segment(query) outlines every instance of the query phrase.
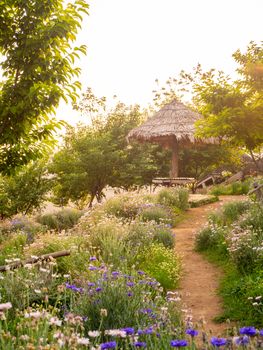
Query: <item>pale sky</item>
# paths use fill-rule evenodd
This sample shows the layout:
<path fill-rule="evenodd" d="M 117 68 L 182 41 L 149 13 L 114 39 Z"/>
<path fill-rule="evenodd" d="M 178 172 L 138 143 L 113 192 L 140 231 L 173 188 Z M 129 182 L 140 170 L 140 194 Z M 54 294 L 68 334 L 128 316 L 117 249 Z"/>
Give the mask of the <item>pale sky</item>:
<path fill-rule="evenodd" d="M 110 100 L 115 93 L 121 101 L 130 104 L 138 103 L 145 107 L 152 100 L 152 90 L 156 87 L 155 82 L 156 77 L 163 84 L 170 76 L 175 78 L 182 69 L 189 71 L 200 62 L 205 69 L 214 67 L 232 75 L 236 67 L 232 55 L 239 47 L 243 52 L 251 40 L 259 43 L 263 38 L 263 0 L 94 0 L 90 0 L 90 14 L 84 21 L 82 30 L 78 38 L 78 43 L 87 45 L 88 51 L 86 58 L 83 55 L 78 65 L 83 69 L 80 79 L 83 85 L 83 92 L 89 85 L 97 96 L 105 96 Z M 78 116 L 70 107 L 65 105 L 58 108 L 57 117 L 62 118 L 74 124 L 78 121 L 85 121 L 83 117 Z"/>

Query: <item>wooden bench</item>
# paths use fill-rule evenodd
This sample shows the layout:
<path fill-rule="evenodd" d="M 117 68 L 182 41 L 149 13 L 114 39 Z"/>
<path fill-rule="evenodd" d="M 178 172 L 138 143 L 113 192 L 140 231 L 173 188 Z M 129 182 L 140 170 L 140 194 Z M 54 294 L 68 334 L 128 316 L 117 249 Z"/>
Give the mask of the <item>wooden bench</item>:
<path fill-rule="evenodd" d="M 195 184 L 196 180 L 193 178 L 182 177 L 179 177 L 175 178 L 154 178 L 152 181 L 153 186 L 154 184 L 154 189 L 158 186 L 172 187 L 177 186 L 183 186 L 190 185 L 191 187 Z"/>

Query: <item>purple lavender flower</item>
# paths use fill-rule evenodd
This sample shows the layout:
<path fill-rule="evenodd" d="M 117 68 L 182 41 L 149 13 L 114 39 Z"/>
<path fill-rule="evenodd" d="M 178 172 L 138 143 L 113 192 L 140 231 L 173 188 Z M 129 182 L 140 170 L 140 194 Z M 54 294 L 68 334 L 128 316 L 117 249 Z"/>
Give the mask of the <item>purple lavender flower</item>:
<path fill-rule="evenodd" d="M 133 287 L 135 284 L 136 283 L 130 281 L 125 284 L 129 287 Z"/>
<path fill-rule="evenodd" d="M 178 348 L 187 346 L 188 344 L 186 340 L 172 340 L 170 343 L 170 344 L 172 347 L 176 347 Z"/>
<path fill-rule="evenodd" d="M 212 345 L 216 347 L 219 347 L 227 344 L 227 340 L 224 338 L 222 338 L 212 337 L 210 342 L 211 342 Z"/>
<path fill-rule="evenodd" d="M 94 256 L 93 256 L 89 258 L 89 261 L 96 261 L 98 259 Z"/>
<path fill-rule="evenodd" d="M 147 308 L 139 310 L 142 312 L 140 313 L 146 314 L 150 314 L 154 311 L 150 308 Z"/>
<path fill-rule="evenodd" d="M 239 345 L 247 345 L 249 342 L 249 336 L 245 335 L 243 336 L 242 336 L 236 339 L 236 344 Z"/>
<path fill-rule="evenodd" d="M 122 328 L 122 331 L 126 332 L 126 335 L 130 335 L 134 334 L 135 330 L 134 332 L 134 328 L 130 327 L 125 327 L 127 328 Z"/>
<path fill-rule="evenodd" d="M 115 277 L 119 275 L 120 273 L 117 271 L 112 271 L 111 275 L 112 273 L 112 277 L 113 275 Z"/>
<path fill-rule="evenodd" d="M 95 283 L 93 282 L 88 282 L 88 286 L 90 287 L 94 287 L 95 285 Z"/>
<path fill-rule="evenodd" d="M 96 266 L 90 265 L 88 269 L 91 271 L 96 271 L 98 268 Z"/>
<path fill-rule="evenodd" d="M 136 272 L 140 275 L 145 275 L 145 272 L 140 270 L 139 270 Z"/>
<path fill-rule="evenodd" d="M 146 345 L 146 342 L 142 342 L 138 341 L 132 344 L 136 347 L 146 347 L 147 343 Z"/>
<path fill-rule="evenodd" d="M 198 331 L 190 328 L 188 329 L 186 329 L 186 334 L 191 335 L 189 336 L 193 337 L 198 335 Z"/>
<path fill-rule="evenodd" d="M 67 289 L 70 289 L 75 292 L 83 293 L 84 289 L 83 291 L 83 288 L 75 286 L 77 285 L 72 284 L 72 285 L 68 283 L 67 283 L 65 284 Z"/>
<path fill-rule="evenodd" d="M 100 348 L 101 350 L 110 349 L 116 348 L 116 344 L 117 345 L 115 341 L 112 341 L 108 342 L 100 344 Z"/>
<path fill-rule="evenodd" d="M 139 336 L 143 334 L 144 334 L 143 330 L 139 329 L 138 328 L 137 335 Z"/>
<path fill-rule="evenodd" d="M 256 335 L 257 332 L 255 328 L 253 327 L 243 327 L 239 329 L 239 333 L 242 335 L 252 336 Z"/>
<path fill-rule="evenodd" d="M 146 328 L 144 331 L 144 334 L 148 334 L 148 335 L 153 333 L 153 328 L 152 327 L 148 327 L 150 328 Z"/>
<path fill-rule="evenodd" d="M 133 293 L 129 291 L 127 294 L 128 297 L 132 297 L 133 295 Z"/>
<path fill-rule="evenodd" d="M 102 291 L 102 288 L 101 287 L 97 287 L 96 290 L 96 292 L 98 292 Z"/>
<path fill-rule="evenodd" d="M 263 329 L 259 330 L 259 335 L 262 336 L 263 336 Z"/>

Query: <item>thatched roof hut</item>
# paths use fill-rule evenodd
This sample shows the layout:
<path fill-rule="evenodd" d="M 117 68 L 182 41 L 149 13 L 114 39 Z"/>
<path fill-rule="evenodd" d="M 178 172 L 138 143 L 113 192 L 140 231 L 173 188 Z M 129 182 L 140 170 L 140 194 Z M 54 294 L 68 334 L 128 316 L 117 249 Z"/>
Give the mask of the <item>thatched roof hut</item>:
<path fill-rule="evenodd" d="M 179 144 L 185 147 L 191 143 L 204 142 L 194 136 L 195 129 L 194 124 L 196 121 L 203 117 L 198 113 L 193 111 L 177 100 L 173 100 L 171 103 L 167 104 L 163 107 L 155 114 L 144 123 L 142 125 L 131 130 L 127 136 L 128 140 L 132 139 L 136 139 L 142 142 L 149 142 L 158 143 L 167 148 L 172 148 L 172 167 L 170 177 L 178 177 L 178 156 Z M 211 143 L 211 140 L 207 142 Z"/>

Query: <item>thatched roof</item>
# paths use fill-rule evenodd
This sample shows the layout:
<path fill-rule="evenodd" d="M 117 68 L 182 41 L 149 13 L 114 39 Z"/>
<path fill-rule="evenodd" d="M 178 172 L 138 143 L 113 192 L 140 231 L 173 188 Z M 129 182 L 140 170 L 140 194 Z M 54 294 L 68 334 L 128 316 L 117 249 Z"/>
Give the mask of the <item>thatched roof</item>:
<path fill-rule="evenodd" d="M 179 141 L 183 143 L 198 142 L 198 141 L 194 136 L 194 130 L 195 132 L 194 123 L 199 119 L 203 117 L 200 114 L 191 110 L 182 103 L 176 100 L 166 105 L 144 123 L 140 126 L 135 128 L 129 132 L 128 137 L 127 135 L 128 140 L 132 139 L 136 139 L 142 141 L 165 143 L 165 141 L 175 137 Z"/>

